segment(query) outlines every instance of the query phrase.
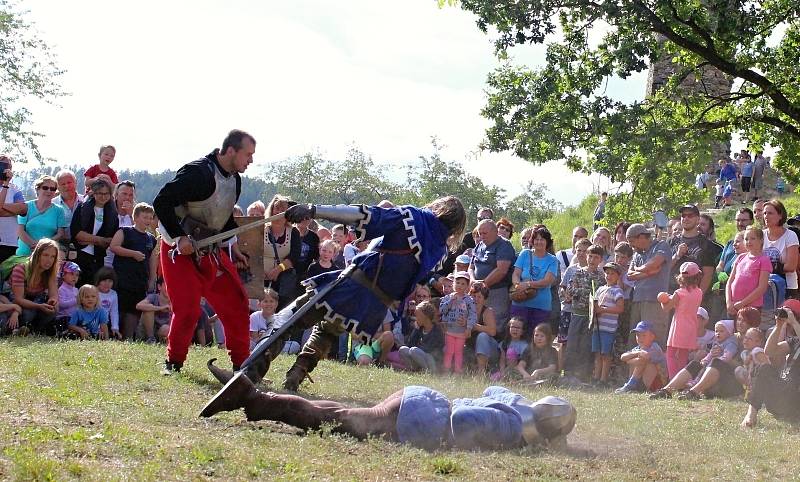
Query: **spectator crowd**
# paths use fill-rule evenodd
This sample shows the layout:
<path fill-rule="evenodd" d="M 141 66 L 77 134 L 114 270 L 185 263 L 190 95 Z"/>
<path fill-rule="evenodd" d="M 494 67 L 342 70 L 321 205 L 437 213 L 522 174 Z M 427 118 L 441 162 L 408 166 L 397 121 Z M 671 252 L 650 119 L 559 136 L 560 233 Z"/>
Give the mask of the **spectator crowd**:
<path fill-rule="evenodd" d="M 758 200 L 765 168 L 742 152 L 734 163 L 722 160 L 715 179 L 710 171 L 697 176 L 698 187 L 706 188 L 740 181 L 742 206 L 735 214 L 736 236 L 730 240 L 716 240 L 714 219 L 693 205 L 682 206 L 665 229 L 635 220 L 604 228 L 605 196 L 594 214 L 593 232 L 576 225 L 570 246 L 556 246 L 546 225 L 520 228 L 486 208 L 479 209 L 475 225 L 459 247 L 395 312 L 388 309 L 382 332 L 367 346 L 343 334 L 332 358 L 361 365 L 371 364 L 457 376 L 468 371 L 495 381 L 535 385 L 555 383 L 620 393 L 650 392 L 650 399 L 740 397 L 748 404 L 742 426 L 753 427 L 762 407 L 781 419 L 800 420 L 800 303 L 798 299 L 798 216 L 790 218 L 780 199 Z M 151 205 L 136 200 L 136 184 L 119 178 L 110 166 L 116 153 L 113 146 L 101 147 L 97 164 L 85 171 L 85 192 L 79 193 L 77 176 L 68 169 L 36 180 L 30 200 L 13 183 L 13 159 L 0 155 L 0 335 L 23 336 L 30 333 L 51 336 L 157 342 L 167 339 L 172 308 L 160 275 L 158 221 Z M 353 229 L 343 225 L 325 227 L 312 220 L 293 225 L 280 218 L 264 226 L 264 295 L 251 301 L 250 333 L 253 343 L 270 330 L 281 309 L 302 293 L 301 280 L 345 267 L 368 243 L 355 239 Z M 224 334 L 211 306 L 204 302 L 194 342 L 225 348 Z M 266 206 L 260 200 L 235 214 L 268 217 L 283 212 L 293 203 L 287 196 L 275 195 Z M 298 338 L 285 344 L 284 353 L 296 353 L 304 340 Z M 242 269 L 243 282 L 252 283 L 249 271 Z M 717 204 L 729 204 L 721 190 Z M 519 249 L 511 242 L 519 229 Z"/>

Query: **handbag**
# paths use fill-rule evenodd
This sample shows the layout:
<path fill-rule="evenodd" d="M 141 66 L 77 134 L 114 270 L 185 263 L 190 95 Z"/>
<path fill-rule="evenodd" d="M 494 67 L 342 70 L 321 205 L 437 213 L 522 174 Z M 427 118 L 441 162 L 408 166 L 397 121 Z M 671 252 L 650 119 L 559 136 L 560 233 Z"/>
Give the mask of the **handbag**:
<path fill-rule="evenodd" d="M 526 301 L 536 296 L 538 289 L 532 287 L 522 288 L 520 287 L 521 283 L 510 286 L 509 292 L 509 296 L 512 301 L 517 303 Z M 533 253 L 531 250 L 529 260 L 529 271 L 532 275 L 533 269 Z"/>
<path fill-rule="evenodd" d="M 277 291 L 280 298 L 294 298 L 296 294 L 297 276 L 295 269 L 293 267 L 280 273 L 277 279 L 269 282 L 271 288 L 274 283 L 277 283 Z M 268 239 L 272 245 L 275 258 L 276 266 L 279 262 L 279 256 L 276 243 L 272 236 L 271 232 L 267 232 Z"/>

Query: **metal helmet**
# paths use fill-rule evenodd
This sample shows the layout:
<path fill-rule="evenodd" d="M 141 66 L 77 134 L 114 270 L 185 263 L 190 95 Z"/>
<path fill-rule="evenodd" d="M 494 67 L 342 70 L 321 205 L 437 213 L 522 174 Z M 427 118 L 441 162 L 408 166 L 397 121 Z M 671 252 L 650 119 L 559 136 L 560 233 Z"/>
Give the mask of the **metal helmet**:
<path fill-rule="evenodd" d="M 534 402 L 523 398 L 513 407 L 522 415 L 523 425 L 523 437 L 529 445 L 535 445 L 544 442 L 551 443 L 564 443 L 568 434 L 572 431 L 576 422 L 577 414 L 575 407 L 568 401 L 560 397 L 548 396 Z"/>

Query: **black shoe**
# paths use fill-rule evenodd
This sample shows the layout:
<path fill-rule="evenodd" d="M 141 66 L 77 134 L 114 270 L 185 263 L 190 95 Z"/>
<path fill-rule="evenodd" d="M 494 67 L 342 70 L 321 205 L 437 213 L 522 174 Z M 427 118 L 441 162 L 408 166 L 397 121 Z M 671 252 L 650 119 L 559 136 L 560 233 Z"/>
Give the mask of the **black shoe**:
<path fill-rule="evenodd" d="M 687 390 L 682 392 L 677 396 L 678 400 L 689 401 L 696 401 L 703 400 L 704 396 L 695 392 L 691 390 Z"/>
<path fill-rule="evenodd" d="M 666 389 L 660 389 L 649 396 L 650 400 L 661 399 L 668 399 L 672 398 L 672 396 L 671 392 Z"/>
<path fill-rule="evenodd" d="M 165 360 L 164 365 L 160 373 L 164 376 L 171 376 L 180 372 L 183 365 L 182 363 L 175 363 Z"/>

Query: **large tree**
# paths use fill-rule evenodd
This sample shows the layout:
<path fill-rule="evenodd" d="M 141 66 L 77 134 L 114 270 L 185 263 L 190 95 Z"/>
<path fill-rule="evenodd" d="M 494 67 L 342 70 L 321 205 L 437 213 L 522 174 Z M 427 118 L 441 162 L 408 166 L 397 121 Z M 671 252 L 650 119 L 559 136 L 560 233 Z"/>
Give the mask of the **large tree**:
<path fill-rule="evenodd" d="M 800 39 L 800 4 L 795 0 L 736 1 L 726 0 L 460 0 L 461 7 L 478 15 L 478 28 L 494 34 L 497 56 L 507 60 L 510 49 L 519 44 L 547 43 L 546 63 L 535 70 L 507 61 L 488 78 L 488 102 L 482 113 L 494 123 L 488 130 L 484 146 L 493 151 L 510 150 L 536 164 L 564 158 L 571 169 L 604 174 L 614 182 L 631 186 L 630 193 L 616 198 L 616 215 L 637 216 L 649 210 L 657 197 L 665 194 L 675 204 L 697 197 L 689 178 L 710 160 L 710 144 L 737 133 L 756 148 L 767 144 L 780 149 L 775 165 L 793 182 L 800 182 Z M 647 69 L 650 63 L 667 58 L 677 66 L 671 80 L 642 101 L 624 103 L 605 92 L 611 77 L 625 78 Z M 709 72 L 724 75 L 733 88 L 722 94 L 704 85 Z"/>
<path fill-rule="evenodd" d="M 14 2 L 0 0 L 0 138 L 2 142 L 0 150 L 13 151 L 23 160 L 28 152 L 41 161 L 42 157 L 36 140 L 43 135 L 31 129 L 31 112 L 29 108 L 31 101 L 51 102 L 58 97 L 64 94 L 57 79 L 64 73 L 56 64 L 54 57 L 46 43 L 38 35 L 34 27 L 26 18 L 25 12 L 21 11 Z"/>

